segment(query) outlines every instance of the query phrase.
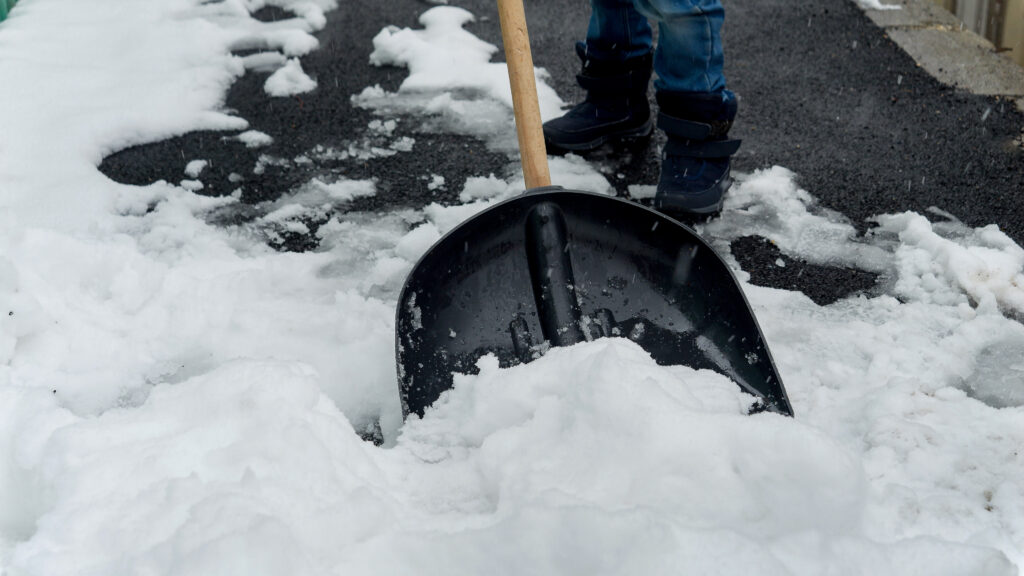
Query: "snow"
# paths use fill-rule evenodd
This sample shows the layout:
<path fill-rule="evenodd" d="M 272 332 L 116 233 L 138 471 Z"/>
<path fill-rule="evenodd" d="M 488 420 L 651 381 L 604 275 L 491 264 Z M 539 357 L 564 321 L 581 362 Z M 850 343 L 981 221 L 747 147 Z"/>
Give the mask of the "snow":
<path fill-rule="evenodd" d="M 289 61 L 282 53 L 274 51 L 272 52 L 260 52 L 248 55 L 242 58 L 243 64 L 247 70 L 262 72 L 273 72 L 284 66 Z"/>
<path fill-rule="evenodd" d="M 656 185 L 646 185 L 630 184 L 627 189 L 629 197 L 636 200 L 647 199 L 653 199 L 656 194 Z"/>
<path fill-rule="evenodd" d="M 104 154 L 192 130 L 243 131 L 248 123 L 222 108 L 225 89 L 254 62 L 229 55 L 233 47 L 256 46 L 293 59 L 312 48 L 331 2 L 321 0 L 132 2 L 32 0 L 0 28 L 0 78 L 0 100 L 9 104 L 0 140 L 0 572 L 23 576 L 147 574 L 679 574 L 836 574 L 1013 576 L 1024 563 L 1024 399 L 1023 250 L 994 226 L 977 228 L 913 213 L 877 216 L 877 226 L 861 236 L 844 216 L 824 209 L 781 167 L 739 176 L 721 215 L 700 231 L 729 257 L 730 240 L 754 233 L 770 239 L 789 258 L 880 273 L 878 290 L 820 307 L 801 293 L 753 286 L 738 272 L 783 376 L 797 416 L 745 415 L 751 400 L 718 373 L 657 365 L 630 340 L 610 338 L 550 352 L 531 364 L 504 369 L 488 356 L 422 417 L 402 423 L 394 365 L 394 310 L 405 274 L 434 241 L 467 217 L 523 190 L 521 173 L 481 174 L 461 184 L 423 173 L 424 180 L 459 192 L 460 203 L 378 213 L 334 209 L 377 194 L 378 182 L 316 176 L 281 199 L 254 207 L 262 216 L 245 225 L 219 225 L 213 215 L 237 209 L 237 197 L 210 198 L 165 182 L 139 187 L 114 183 L 95 170 Z M 377 39 L 378 61 L 409 66 L 411 76 L 394 95 L 371 87 L 355 99 L 381 114 L 371 141 L 352 140 L 352 153 L 380 149 L 403 155 L 410 142 L 394 147 L 393 122 L 424 122 L 439 130 L 489 135 L 491 147 L 515 153 L 497 134 L 513 133 L 501 65 L 489 63 L 494 50 L 462 29 L 471 14 L 440 6 L 424 13 L 424 30 L 384 30 Z M 606 177 L 587 161 L 573 156 L 552 160 L 552 178 L 563 186 L 612 193 Z M 301 230 L 318 217 L 319 250 L 279 254 L 266 246 L 267 235 Z M 249 12 L 267 4 L 287 8 L 297 17 L 271 24 L 256 22 Z M 446 76 L 432 77 L 443 58 L 459 58 Z M 379 425 L 383 447 L 361 440 Z M 185 175 L 196 182 L 203 169 L 189 162 Z M 458 107 L 483 113 L 457 122 Z M 266 155 L 260 162 L 302 164 Z"/>
<path fill-rule="evenodd" d="M 196 159 L 189 162 L 184 169 L 184 173 L 191 178 L 198 178 L 205 168 L 209 165 L 209 161 L 205 160 L 200 160 Z"/>
<path fill-rule="evenodd" d="M 493 149 L 508 152 L 517 152 L 515 133 L 505 129 L 512 115 L 511 89 L 506 64 L 489 62 L 499 48 L 474 36 L 462 27 L 474 20 L 474 15 L 461 8 L 442 6 L 428 10 L 420 18 L 423 30 L 386 28 L 374 38 L 370 62 L 377 66 L 399 66 L 408 68 L 410 74 L 393 94 L 377 86 L 369 87 L 352 99 L 356 105 L 373 110 L 389 118 L 397 114 L 422 116 L 426 129 L 474 136 L 487 141 Z M 545 120 L 560 115 L 564 102 L 546 82 L 547 72 L 537 68 L 536 73 L 541 115 Z"/>
<path fill-rule="evenodd" d="M 269 135 L 263 132 L 256 130 L 248 130 L 238 135 L 237 139 L 243 143 L 249 148 L 257 148 L 267 146 L 273 143 L 273 138 Z"/>
<path fill-rule="evenodd" d="M 864 10 L 900 10 L 904 7 L 898 4 L 888 4 L 884 3 L 880 0 L 856 0 L 856 4 Z"/>
<path fill-rule="evenodd" d="M 430 174 L 430 180 L 427 185 L 428 189 L 432 191 L 441 190 L 445 189 L 446 186 L 445 181 L 446 183 L 445 177 L 437 174 Z"/>
<path fill-rule="evenodd" d="M 464 25 L 474 20 L 474 16 L 465 9 L 442 7 L 426 11 L 419 19 L 424 30 L 385 28 L 373 40 L 375 49 L 369 60 L 376 66 L 395 65 L 407 67 L 410 73 L 399 88 L 399 94 L 432 93 L 441 92 L 454 98 L 456 93 L 481 95 L 510 107 L 512 103 L 507 68 L 503 63 L 493 63 L 489 60 L 499 50 L 496 46 L 482 41 L 463 29 Z M 553 90 L 542 81 L 548 75 L 542 70 L 538 70 L 538 88 L 542 114 L 546 119 L 559 115 L 562 101 Z M 455 100 L 442 104 L 437 100 L 432 100 L 435 106 L 448 107 L 454 106 Z"/>
<path fill-rule="evenodd" d="M 970 301 L 983 305 L 990 302 L 1011 312 L 1024 313 L 1024 251 L 994 225 L 972 230 L 957 222 L 932 224 L 922 215 L 911 213 L 879 217 L 879 231 L 899 234 L 901 247 L 897 254 L 897 264 L 900 269 L 900 280 L 895 287 L 898 294 L 912 294 L 924 300 L 944 301 L 953 304 Z"/>
<path fill-rule="evenodd" d="M 734 186 L 726 198 L 728 216 L 715 221 L 706 230 L 713 237 L 734 238 L 746 235 L 757 235 L 767 238 L 788 253 L 797 255 L 812 263 L 843 267 L 848 266 L 879 272 L 885 269 L 886 259 L 884 250 L 878 246 L 851 242 L 856 236 L 855 228 L 842 215 L 817 207 L 810 193 L 799 188 L 791 171 L 776 166 Z"/>
<path fill-rule="evenodd" d="M 264 88 L 267 94 L 277 97 L 292 96 L 313 91 L 317 87 L 317 83 L 304 72 L 298 59 L 293 58 L 288 60 L 285 64 L 268 77 L 265 83 Z"/>

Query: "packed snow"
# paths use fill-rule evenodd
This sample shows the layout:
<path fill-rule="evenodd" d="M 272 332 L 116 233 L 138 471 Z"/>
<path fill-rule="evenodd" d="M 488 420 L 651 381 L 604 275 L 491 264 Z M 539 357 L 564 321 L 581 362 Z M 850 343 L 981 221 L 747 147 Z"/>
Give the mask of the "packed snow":
<path fill-rule="evenodd" d="M 368 87 L 352 99 L 355 104 L 388 115 L 418 115 L 426 126 L 442 131 L 478 137 L 497 150 L 511 152 L 517 149 L 515 132 L 507 129 L 512 113 L 511 89 L 506 64 L 489 61 L 499 48 L 481 40 L 464 29 L 464 25 L 474 20 L 473 14 L 461 8 L 445 7 L 428 11 L 420 17 L 423 29 L 387 27 L 374 38 L 370 62 L 377 66 L 402 66 L 408 68 L 409 74 L 395 93 L 387 92 L 378 86 Z M 536 69 L 538 96 L 542 118 L 548 119 L 559 115 L 564 102 L 545 81 L 547 71 Z"/>
<path fill-rule="evenodd" d="M 381 213 L 346 211 L 353 201 L 377 194 L 375 180 L 311 181 L 260 208 L 262 216 L 245 225 L 219 225 L 214 215 L 237 208 L 237 197 L 205 197 L 181 184 L 121 185 L 96 170 L 104 154 L 194 130 L 243 131 L 249 123 L 221 107 L 228 86 L 255 63 L 230 54 L 246 47 L 267 51 L 259 66 L 283 66 L 313 49 L 333 0 L 168 0 L 161 2 L 30 0 L 0 30 L 0 87 L 0 312 L 0 573 L 29 576 L 145 574 L 680 574 L 1014 576 L 1024 561 L 1024 250 L 994 226 L 971 229 L 952 219 L 911 213 L 880 215 L 865 236 L 838 213 L 823 210 L 785 167 L 739 176 L 722 214 L 700 231 L 728 257 L 730 240 L 753 233 L 770 239 L 789 257 L 880 273 L 878 289 L 820 307 L 802 293 L 754 286 L 737 270 L 784 379 L 797 416 L 746 415 L 752 400 L 719 373 L 658 365 L 629 339 L 606 339 L 553 351 L 531 364 L 504 369 L 488 356 L 422 417 L 402 422 L 395 375 L 394 308 L 405 274 L 434 241 L 467 217 L 524 189 L 521 177 L 480 174 L 462 183 L 423 173 L 424 180 L 459 192 L 460 203 Z M 392 122 L 421 122 L 432 129 L 479 135 L 515 162 L 504 66 L 490 61 L 495 49 L 462 29 L 472 14 L 442 5 L 423 13 L 421 30 L 385 28 L 375 41 L 373 64 L 408 66 L 410 77 L 395 94 L 371 87 L 353 98 L 381 115 L 374 138 L 390 139 Z M 581 157 L 552 159 L 553 179 L 564 186 L 613 193 L 605 175 Z M 311 210 L 323 216 L 317 252 L 281 253 L 266 247 L 267 233 L 300 229 Z M 296 17 L 268 25 L 251 17 L 264 4 L 286 8 Z M 547 113 L 562 104 L 539 72 Z M 184 166 L 193 181 L 204 171 L 198 160 Z M 430 64 L 443 55 L 458 66 Z M 382 446 L 360 438 L 378 433 Z"/>
<path fill-rule="evenodd" d="M 198 178 L 205 168 L 209 165 L 209 161 L 205 160 L 191 160 L 186 166 L 184 170 L 186 175 L 193 179 Z"/>
<path fill-rule="evenodd" d="M 899 4 L 890 4 L 884 3 L 880 0 L 855 0 L 858 5 L 864 10 L 878 10 L 882 11 L 891 10 L 901 10 L 903 7 Z"/>
<path fill-rule="evenodd" d="M 269 135 L 263 132 L 256 130 L 246 130 L 238 135 L 237 139 L 249 148 L 258 148 L 268 146 L 273 142 L 273 138 Z"/>
<path fill-rule="evenodd" d="M 304 72 L 298 59 L 293 57 L 268 77 L 264 86 L 265 91 L 271 96 L 280 97 L 292 96 L 312 91 L 317 87 L 317 83 Z"/>

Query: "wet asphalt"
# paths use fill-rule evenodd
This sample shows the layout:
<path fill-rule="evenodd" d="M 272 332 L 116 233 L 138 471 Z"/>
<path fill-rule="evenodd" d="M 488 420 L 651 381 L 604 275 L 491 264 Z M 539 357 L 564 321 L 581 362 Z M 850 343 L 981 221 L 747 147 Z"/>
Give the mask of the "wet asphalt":
<path fill-rule="evenodd" d="M 942 85 L 925 73 L 849 0 L 726 0 L 725 50 L 727 83 L 742 99 L 732 135 L 744 140 L 733 169 L 745 172 L 781 164 L 797 174 L 799 184 L 818 198 L 821 206 L 841 212 L 863 231 L 872 215 L 912 210 L 926 215 L 929 207 L 938 207 L 973 227 L 994 223 L 1024 245 L 1024 117 L 1010 100 L 973 95 Z M 180 182 L 186 161 L 202 157 L 212 164 L 203 174 L 204 194 L 221 195 L 242 188 L 242 202 L 249 206 L 274 199 L 314 177 L 377 178 L 378 195 L 350 203 L 348 210 L 384 210 L 453 201 L 465 178 L 506 171 L 509 158 L 490 152 L 482 142 L 467 137 L 416 133 L 416 122 L 400 123 L 398 134 L 416 138 L 415 153 L 370 160 L 321 159 L 300 165 L 270 166 L 259 176 L 252 171 L 261 153 L 291 159 L 318 146 L 342 148 L 364 136 L 373 115 L 351 105 L 350 97 L 375 83 L 394 91 L 406 75 L 405 70 L 369 66 L 372 38 L 385 26 L 416 27 L 418 16 L 433 5 L 423 0 L 341 0 L 339 9 L 329 14 L 327 27 L 317 34 L 322 48 L 302 58 L 304 70 L 319 81 L 317 91 L 291 98 L 269 98 L 262 90 L 267 73 L 251 72 L 235 83 L 225 104 L 275 140 L 270 147 L 253 150 L 218 133 L 196 133 L 120 151 L 104 159 L 99 169 L 118 182 L 143 185 L 160 180 Z M 802 291 L 821 304 L 850 294 L 873 289 L 877 278 L 861 271 L 810 265 L 782 254 L 769 242 L 750 236 L 736 241 L 731 250 L 756 284 Z M 590 4 L 582 0 L 526 0 L 535 63 L 548 69 L 557 92 L 568 102 L 582 97 L 573 80 L 578 66 L 572 46 L 584 33 Z M 625 176 L 614 184 L 655 184 L 658 175 L 657 148 L 662 140 L 656 137 L 645 151 L 631 155 L 607 148 L 596 155 Z M 494 0 L 450 0 L 448 4 L 468 8 L 478 19 L 466 27 L 480 37 L 500 46 L 500 30 Z M 330 215 L 320 215 L 307 222 L 313 234 L 277 236 L 271 243 L 280 250 L 311 250 L 317 247 L 315 229 Z M 240 223 L 259 214 L 256 209 L 231 212 L 224 223 Z M 448 190 L 429 190 L 429 174 L 444 175 Z M 278 9 L 266 8 L 256 14 L 263 21 L 289 17 Z M 228 180 L 232 173 L 244 176 L 241 183 Z"/>

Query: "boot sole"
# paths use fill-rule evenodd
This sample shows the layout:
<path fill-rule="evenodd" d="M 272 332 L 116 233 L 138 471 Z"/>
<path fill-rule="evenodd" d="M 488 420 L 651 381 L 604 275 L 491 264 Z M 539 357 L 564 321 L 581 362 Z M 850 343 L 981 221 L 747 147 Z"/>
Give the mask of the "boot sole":
<path fill-rule="evenodd" d="M 724 204 L 725 192 L 717 202 L 709 205 L 696 207 L 662 206 L 657 200 L 653 204 L 653 208 L 662 213 L 678 219 L 697 218 L 712 216 L 721 212 Z M 723 181 L 723 187 L 726 192 L 731 188 L 734 180 L 730 177 L 726 177 Z"/>
<path fill-rule="evenodd" d="M 629 145 L 647 141 L 653 133 L 654 123 L 652 119 L 639 127 L 627 130 L 602 135 L 595 139 L 587 142 L 568 144 L 556 144 L 546 140 L 548 152 L 553 154 L 575 152 L 587 152 L 595 150 L 609 143 L 619 143 Z"/>

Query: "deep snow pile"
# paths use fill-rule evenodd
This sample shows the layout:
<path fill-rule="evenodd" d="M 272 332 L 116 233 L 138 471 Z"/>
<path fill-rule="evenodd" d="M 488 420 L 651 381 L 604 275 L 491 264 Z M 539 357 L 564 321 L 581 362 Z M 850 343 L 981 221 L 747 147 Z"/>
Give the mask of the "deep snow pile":
<path fill-rule="evenodd" d="M 176 0 L 162 2 L 31 0 L 0 27 L 0 77 L 0 100 L 15 108 L 0 118 L 0 570 L 10 575 L 436 573 L 1013 575 L 1024 562 L 1024 326 L 1011 318 L 1024 316 L 1024 251 L 994 227 L 971 230 L 953 221 L 932 223 L 918 214 L 880 216 L 872 234 L 861 238 L 840 215 L 821 210 L 782 167 L 745 176 L 732 190 L 724 213 L 702 231 L 725 249 L 737 235 L 762 234 L 794 257 L 881 272 L 888 281 L 879 293 L 819 307 L 801 294 L 745 285 L 786 382 L 798 418 L 744 414 L 750 401 L 720 374 L 658 366 L 628 340 L 608 340 L 557 350 L 529 365 L 501 370 L 487 357 L 423 418 L 401 424 L 394 373 L 392 308 L 405 274 L 430 243 L 470 214 L 521 190 L 522 182 L 482 174 L 461 186 L 463 205 L 383 214 L 341 213 L 320 229 L 322 251 L 299 254 L 274 253 L 261 242 L 267 230 L 300 226 L 303 210 L 326 210 L 375 191 L 372 181 L 312 182 L 262 209 L 266 215 L 248 227 L 220 228 L 206 222 L 208 213 L 232 208 L 235 198 L 210 199 L 166 182 L 142 188 L 113 184 L 94 168 L 105 152 L 198 128 L 244 129 L 245 121 L 218 110 L 225 88 L 248 66 L 285 66 L 312 48 L 330 0 L 274 0 L 298 14 L 293 20 L 266 26 L 248 16 L 265 2 Z M 460 29 L 468 15 L 456 8 L 436 8 L 425 15 L 426 30 L 383 30 L 377 57 L 462 49 L 469 65 L 443 83 L 406 85 L 392 96 L 374 88 L 356 97 L 361 104 L 389 114 L 428 114 L 437 129 L 480 134 L 512 133 L 511 120 L 494 72 L 486 85 L 469 83 L 494 51 Z M 570 187 L 610 190 L 599 171 L 578 158 L 555 162 L 555 180 Z M 281 57 L 248 62 L 228 54 L 246 45 L 276 48 Z M 379 420 L 386 444 L 378 448 L 356 435 Z M 183 176 L 201 183 L 202 159 L 182 159 Z M 455 122 L 466 105 L 476 122 Z"/>

